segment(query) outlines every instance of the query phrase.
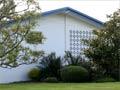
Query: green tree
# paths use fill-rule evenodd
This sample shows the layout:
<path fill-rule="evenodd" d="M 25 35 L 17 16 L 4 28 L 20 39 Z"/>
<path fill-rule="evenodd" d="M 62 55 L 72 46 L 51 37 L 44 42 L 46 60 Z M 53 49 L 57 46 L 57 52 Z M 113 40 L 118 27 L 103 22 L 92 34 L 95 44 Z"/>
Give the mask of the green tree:
<path fill-rule="evenodd" d="M 0 67 L 5 67 L 3 68 L 10 67 L 16 67 L 23 64 L 29 64 L 37 61 L 37 57 L 41 55 L 43 53 L 40 51 L 34 51 L 27 47 L 25 47 L 22 44 L 23 41 L 27 41 L 28 43 L 31 41 L 32 43 L 29 44 L 40 44 L 41 44 L 44 38 L 41 32 L 34 33 L 34 37 L 33 38 L 37 40 L 34 41 L 34 43 L 32 37 L 29 37 L 31 31 L 32 33 L 34 32 L 29 30 L 33 29 L 37 22 L 38 15 L 40 12 L 39 3 L 34 0 L 0 0 Z M 23 9 L 20 8 L 20 5 L 24 5 L 22 7 Z M 27 37 L 31 38 L 28 41 Z M 31 36 L 33 36 L 32 34 Z M 35 43 L 36 42 L 38 43 Z"/>
<path fill-rule="evenodd" d="M 105 23 L 103 27 L 97 30 L 94 30 L 93 33 L 95 36 L 96 37 L 90 40 L 84 40 L 86 44 L 88 47 L 84 52 L 85 54 L 93 63 L 95 65 L 100 69 L 102 69 L 103 73 L 104 74 L 112 76 L 110 75 L 112 75 L 112 71 L 118 70 L 116 71 L 120 70 L 120 10 L 117 10 L 119 11 L 112 13 L 114 14 L 107 16 L 111 19 Z M 119 73 L 119 76 L 117 72 L 117 77 L 119 77 L 120 75 Z"/>

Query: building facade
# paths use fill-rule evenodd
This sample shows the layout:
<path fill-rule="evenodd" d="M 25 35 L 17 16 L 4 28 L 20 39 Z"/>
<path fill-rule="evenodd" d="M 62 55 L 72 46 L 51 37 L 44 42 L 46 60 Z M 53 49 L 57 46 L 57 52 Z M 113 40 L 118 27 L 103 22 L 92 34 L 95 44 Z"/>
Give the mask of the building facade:
<path fill-rule="evenodd" d="M 56 52 L 57 55 L 64 55 L 65 50 L 66 51 L 70 51 L 75 55 L 77 55 L 82 54 L 84 49 L 87 48 L 82 41 L 82 39 L 89 39 L 94 38 L 94 35 L 92 34 L 92 30 L 99 28 L 103 26 L 103 23 L 100 21 L 82 13 L 71 8 L 67 7 L 59 9 L 50 11 L 43 13 L 39 21 L 38 27 L 36 27 L 36 31 L 37 30 L 41 31 L 46 38 L 46 39 L 44 43 L 40 48 L 44 50 L 47 53 Z"/>
<path fill-rule="evenodd" d="M 46 53 L 56 52 L 57 55 L 62 56 L 63 56 L 65 51 L 71 51 L 74 55 L 78 55 L 80 54 L 84 56 L 83 54 L 83 50 L 86 48 L 87 48 L 82 41 L 82 39 L 90 39 L 94 37 L 93 33 L 92 35 L 92 30 L 95 29 L 99 28 L 103 26 L 103 24 L 102 22 L 87 15 L 73 9 L 68 7 L 63 8 L 59 9 L 58 9 L 42 13 L 38 19 L 38 23 L 36 27 L 35 28 L 36 31 L 41 31 L 46 38 L 46 39 L 43 44 L 35 48 L 38 49 L 42 50 Z M 29 80 L 27 76 L 28 71 L 36 65 L 31 64 L 33 65 L 23 65 L 19 67 L 12 69 L 10 69 L 0 68 L 0 83 L 7 83 L 20 81 L 24 81 Z"/>

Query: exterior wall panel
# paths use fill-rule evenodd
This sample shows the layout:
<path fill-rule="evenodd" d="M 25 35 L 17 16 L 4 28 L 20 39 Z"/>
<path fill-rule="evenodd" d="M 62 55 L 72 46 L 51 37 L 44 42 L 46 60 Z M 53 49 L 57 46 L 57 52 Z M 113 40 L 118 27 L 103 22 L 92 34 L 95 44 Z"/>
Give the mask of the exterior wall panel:
<path fill-rule="evenodd" d="M 39 22 L 38 27 L 36 27 L 36 30 L 41 31 L 45 37 L 46 39 L 42 45 L 41 44 L 40 48 L 43 49 L 46 53 L 57 52 L 57 55 L 63 55 L 64 49 L 64 19 L 63 15 L 51 15 L 53 16 L 49 16 L 41 18 Z"/>

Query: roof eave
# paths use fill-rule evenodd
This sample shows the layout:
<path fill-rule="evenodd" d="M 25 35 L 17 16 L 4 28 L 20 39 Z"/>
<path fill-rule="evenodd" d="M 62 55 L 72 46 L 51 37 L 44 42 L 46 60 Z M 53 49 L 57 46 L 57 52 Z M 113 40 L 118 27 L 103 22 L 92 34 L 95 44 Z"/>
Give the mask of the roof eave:
<path fill-rule="evenodd" d="M 51 15 L 58 14 L 62 13 L 67 14 L 66 12 L 69 12 L 67 11 L 71 12 L 71 14 L 75 15 L 89 22 L 90 23 L 95 24 L 96 27 L 100 27 L 104 25 L 104 22 L 102 22 L 96 19 L 85 14 L 71 8 L 67 7 L 63 8 L 58 9 L 45 12 L 44 12 L 40 15 L 44 16 L 48 16 Z"/>

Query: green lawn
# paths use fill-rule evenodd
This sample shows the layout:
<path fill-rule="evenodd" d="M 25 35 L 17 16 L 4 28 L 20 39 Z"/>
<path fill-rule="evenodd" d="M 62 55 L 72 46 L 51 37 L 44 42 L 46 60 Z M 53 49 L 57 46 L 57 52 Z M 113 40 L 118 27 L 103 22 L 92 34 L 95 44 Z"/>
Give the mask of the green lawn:
<path fill-rule="evenodd" d="M 120 90 L 120 83 L 118 82 L 114 82 L 116 83 L 26 83 L 16 84 L 12 84 L 0 85 L 0 90 Z"/>

